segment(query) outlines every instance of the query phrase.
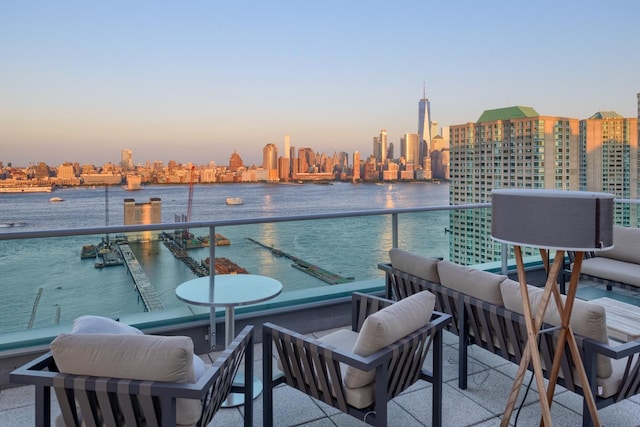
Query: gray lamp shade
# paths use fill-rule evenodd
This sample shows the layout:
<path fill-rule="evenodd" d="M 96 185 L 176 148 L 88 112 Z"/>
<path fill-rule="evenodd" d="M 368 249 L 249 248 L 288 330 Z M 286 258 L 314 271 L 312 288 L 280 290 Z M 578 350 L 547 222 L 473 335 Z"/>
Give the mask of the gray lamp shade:
<path fill-rule="evenodd" d="M 513 245 L 562 250 L 590 251 L 607 249 L 613 247 L 613 213 L 614 195 L 608 193 L 594 192 L 525 189 L 500 189 L 492 191 L 492 236 L 495 240 Z"/>

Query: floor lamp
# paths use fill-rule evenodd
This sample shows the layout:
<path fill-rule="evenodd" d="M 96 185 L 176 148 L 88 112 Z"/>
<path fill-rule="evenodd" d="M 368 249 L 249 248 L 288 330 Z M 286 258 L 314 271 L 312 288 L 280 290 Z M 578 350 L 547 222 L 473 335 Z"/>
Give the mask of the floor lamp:
<path fill-rule="evenodd" d="M 543 425 L 552 426 L 550 409 L 560 366 L 566 343 L 572 355 L 592 420 L 596 426 L 600 425 L 596 406 L 570 323 L 584 252 L 608 249 L 613 246 L 613 206 L 614 198 L 613 194 L 573 191 L 506 189 L 492 190 L 492 238 L 500 242 L 513 245 L 528 339 L 502 420 L 501 426 L 508 426 L 528 365 L 532 364 L 539 395 Z M 539 249 L 543 259 L 548 259 L 548 250 L 556 250 L 553 263 L 548 272 L 543 294 L 536 313 L 532 311 L 527 290 L 527 284 L 522 254 L 522 246 Z M 538 345 L 538 336 L 549 301 L 553 297 L 561 319 L 556 350 L 549 374 L 549 382 L 545 394 L 544 377 Z M 557 285 L 558 274 L 563 270 L 565 251 L 575 251 L 575 259 L 566 298 L 563 304 Z"/>

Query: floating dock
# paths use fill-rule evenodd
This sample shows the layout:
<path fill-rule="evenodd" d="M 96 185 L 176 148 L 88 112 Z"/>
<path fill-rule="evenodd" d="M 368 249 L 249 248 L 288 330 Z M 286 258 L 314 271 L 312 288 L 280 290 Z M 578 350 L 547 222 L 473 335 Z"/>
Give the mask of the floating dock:
<path fill-rule="evenodd" d="M 125 263 L 134 281 L 134 285 L 143 301 L 147 311 L 160 311 L 164 309 L 164 307 L 159 297 L 155 288 L 151 283 L 148 277 L 144 272 L 138 261 L 135 257 L 130 247 L 127 243 L 120 243 L 119 246 Z"/>
<path fill-rule="evenodd" d="M 251 238 L 246 239 L 262 247 L 270 250 L 275 257 L 285 257 L 291 259 L 293 262 L 292 267 L 293 267 L 310 275 L 331 285 L 353 282 L 355 277 L 344 277 L 328 271 L 294 256 L 284 252 L 278 249 L 262 243 Z"/>

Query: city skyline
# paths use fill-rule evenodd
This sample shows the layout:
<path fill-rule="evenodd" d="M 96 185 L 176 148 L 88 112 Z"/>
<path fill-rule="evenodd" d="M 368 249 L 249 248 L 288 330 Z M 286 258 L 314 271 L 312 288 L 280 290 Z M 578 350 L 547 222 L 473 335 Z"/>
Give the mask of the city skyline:
<path fill-rule="evenodd" d="M 93 4 L 81 2 L 10 1 L 0 4 L 0 61 L 8 66 L 0 67 L 0 131 L 1 161 L 21 166 L 42 161 L 54 165 L 69 161 L 96 164 L 118 161 L 121 148 L 127 147 L 134 152 L 134 161 L 213 161 L 223 165 L 236 150 L 247 164 L 260 165 L 263 146 L 271 143 L 282 149 L 284 135 L 290 135 L 291 147 L 310 147 L 319 152 L 359 151 L 363 158 L 371 154 L 371 139 L 384 128 L 396 148 L 405 134 L 418 132 L 417 104 L 425 92 L 431 106 L 431 119 L 442 127 L 476 121 L 485 110 L 524 104 L 546 115 L 586 118 L 598 111 L 613 110 L 626 117 L 636 117 L 637 72 L 640 60 L 634 53 L 636 36 L 635 17 L 640 5 L 633 1 L 581 2 L 577 5 L 546 1 L 505 6 L 499 1 L 429 4 L 422 2 L 381 3 L 359 2 L 216 4 L 189 1 L 177 4 L 152 2 Z"/>

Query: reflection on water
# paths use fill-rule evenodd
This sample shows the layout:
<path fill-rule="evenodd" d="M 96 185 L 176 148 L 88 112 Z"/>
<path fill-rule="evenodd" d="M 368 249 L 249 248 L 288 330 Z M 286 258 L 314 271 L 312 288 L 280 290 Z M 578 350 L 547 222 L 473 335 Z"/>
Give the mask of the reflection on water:
<path fill-rule="evenodd" d="M 97 244 L 103 236 L 96 236 L 0 241 L 0 272 L 3 301 L 0 316 L 0 332 L 24 330 L 31 324 L 34 329 L 70 322 L 81 314 L 95 314 L 116 318 L 125 314 L 145 311 L 125 266 L 96 269 L 93 260 L 80 260 L 82 245 Z M 291 267 L 291 260 L 278 256 L 246 239 L 251 238 L 279 249 L 341 276 L 363 280 L 382 276 L 376 264 L 387 261 L 392 240 L 390 215 L 330 220 L 275 223 L 215 228 L 217 232 L 230 239 L 232 245 L 215 247 L 216 257 L 225 257 L 253 273 L 274 277 L 284 284 L 284 292 L 329 285 Z M 326 212 L 448 204 L 448 185 L 412 184 L 378 185 L 337 183 L 333 185 L 281 185 L 259 184 L 234 185 L 234 195 L 244 199 L 246 204 L 230 208 L 224 203 L 230 186 L 196 186 L 194 190 L 192 221 L 229 218 L 300 215 Z M 48 195 L 29 194 L 0 198 L 0 224 L 24 222 L 23 228 L 28 230 L 103 226 L 105 218 L 104 193 L 85 189 L 57 190 L 66 202 L 51 210 Z M 173 294 L 176 286 L 195 277 L 188 267 L 170 253 L 161 241 L 129 243 L 132 250 L 167 309 L 184 306 Z M 399 246 L 427 255 L 448 257 L 447 212 L 401 215 L 399 222 Z M 174 214 L 184 212 L 188 195 L 187 186 L 148 187 L 134 195 L 142 201 L 155 196 L 161 198 L 163 222 L 173 222 Z M 110 195 L 110 224 L 121 224 L 123 220 L 123 200 L 132 195 L 115 187 Z M 189 255 L 199 261 L 209 256 L 209 247 L 190 250 Z M 196 236 L 209 235 L 208 229 L 191 229 Z M 0 232 L 11 231 L 11 227 L 4 227 Z"/>

